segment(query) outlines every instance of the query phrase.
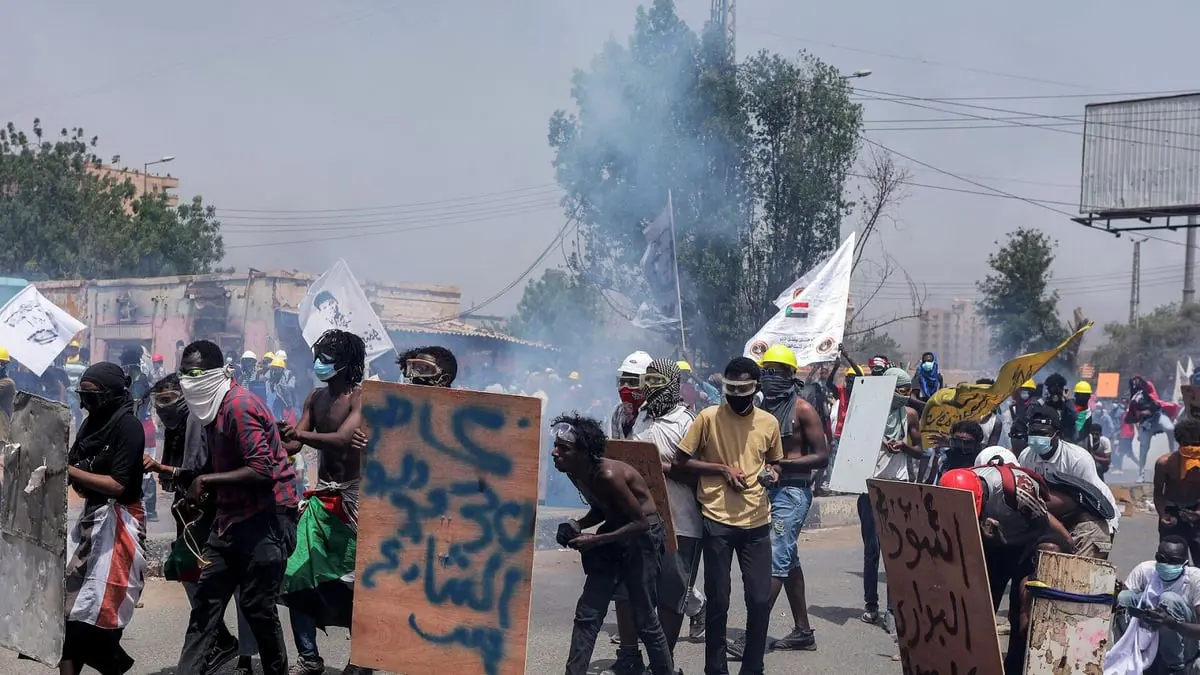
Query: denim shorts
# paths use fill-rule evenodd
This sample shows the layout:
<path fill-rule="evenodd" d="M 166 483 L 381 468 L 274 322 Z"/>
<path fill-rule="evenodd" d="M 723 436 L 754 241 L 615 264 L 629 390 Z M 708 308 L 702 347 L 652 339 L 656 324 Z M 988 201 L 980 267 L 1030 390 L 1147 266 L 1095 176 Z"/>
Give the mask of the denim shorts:
<path fill-rule="evenodd" d="M 800 566 L 798 554 L 798 537 L 807 518 L 812 502 L 813 496 L 811 488 L 784 486 L 770 489 L 771 511 L 772 577 L 780 578 L 785 577 L 794 569 Z"/>

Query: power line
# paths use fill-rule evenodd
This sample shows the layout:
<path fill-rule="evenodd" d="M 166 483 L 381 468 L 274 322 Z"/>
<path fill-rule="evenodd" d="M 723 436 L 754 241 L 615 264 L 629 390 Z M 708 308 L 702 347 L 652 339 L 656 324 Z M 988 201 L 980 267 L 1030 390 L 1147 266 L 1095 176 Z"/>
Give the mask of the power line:
<path fill-rule="evenodd" d="M 1081 94 L 1023 95 L 994 95 L 972 96 L 945 96 L 929 97 L 934 100 L 950 102 L 955 101 L 1023 100 L 1049 100 L 1095 98 L 1127 98 L 1131 99 L 1181 95 L 1195 93 L 1196 89 L 1180 89 L 1178 90 L 1140 91 L 1130 92 L 1101 92 Z M 889 101 L 897 101 L 905 100 L 905 97 L 887 98 L 862 97 L 870 100 Z"/>
<path fill-rule="evenodd" d="M 382 210 L 411 209 L 428 206 L 483 201 L 493 201 L 487 198 L 515 195 L 522 193 L 539 192 L 559 188 L 555 183 L 547 183 L 508 190 L 473 194 L 439 200 L 425 201 L 373 206 L 319 209 L 257 209 L 221 207 L 217 209 L 218 215 L 243 213 L 254 214 L 301 214 L 306 215 L 321 214 L 358 213 Z"/>
<path fill-rule="evenodd" d="M 463 219 L 491 216 L 506 216 L 562 209 L 558 199 L 534 201 L 482 208 L 462 209 L 425 214 L 404 214 L 357 221 L 346 221 L 291 223 L 222 222 L 223 229 L 228 225 L 231 232 L 301 232 L 305 233 L 353 231 L 392 227 L 414 223 L 458 222 Z"/>

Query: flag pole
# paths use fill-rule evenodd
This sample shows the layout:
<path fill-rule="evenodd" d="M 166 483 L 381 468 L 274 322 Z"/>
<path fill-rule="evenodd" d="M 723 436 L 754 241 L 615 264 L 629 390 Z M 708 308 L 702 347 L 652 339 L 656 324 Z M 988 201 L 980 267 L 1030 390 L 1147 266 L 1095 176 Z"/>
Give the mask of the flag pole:
<path fill-rule="evenodd" d="M 667 208 L 672 237 L 672 248 L 677 298 L 677 308 L 679 324 L 681 336 L 681 349 L 684 354 L 687 350 L 686 335 L 683 319 L 681 291 L 678 264 L 678 252 L 673 211 L 672 195 L 669 188 L 668 197 Z"/>

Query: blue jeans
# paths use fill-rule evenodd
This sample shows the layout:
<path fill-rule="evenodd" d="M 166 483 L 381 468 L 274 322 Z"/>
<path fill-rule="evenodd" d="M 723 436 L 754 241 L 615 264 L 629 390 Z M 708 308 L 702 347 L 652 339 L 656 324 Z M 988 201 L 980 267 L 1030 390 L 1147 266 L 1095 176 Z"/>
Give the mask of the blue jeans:
<path fill-rule="evenodd" d="M 315 662 L 321 662 L 316 640 L 317 627 L 315 621 L 307 615 L 298 611 L 290 610 L 289 614 L 293 638 L 297 650 L 298 656 L 306 661 Z"/>
<path fill-rule="evenodd" d="M 1197 640 L 1187 638 L 1170 629 L 1160 628 L 1157 633 L 1159 638 L 1157 660 L 1161 665 L 1168 668 L 1182 666 L 1195 660 L 1200 649 L 1200 644 Z M 1194 610 L 1190 603 L 1177 593 L 1167 591 L 1160 595 L 1157 607 L 1182 623 L 1195 623 Z M 1119 612 L 1113 615 L 1112 624 L 1115 640 L 1119 640 L 1129 626 L 1129 615 L 1125 612 Z M 1136 607 L 1140 593 L 1126 588 L 1118 594 L 1118 605 L 1122 608 Z"/>
<path fill-rule="evenodd" d="M 786 578 L 792 570 L 801 566 L 798 554 L 798 538 L 811 507 L 813 496 L 811 488 L 785 486 L 770 489 L 768 494 L 771 502 L 771 529 L 770 536 L 772 551 L 772 567 L 771 576 L 777 578 Z"/>

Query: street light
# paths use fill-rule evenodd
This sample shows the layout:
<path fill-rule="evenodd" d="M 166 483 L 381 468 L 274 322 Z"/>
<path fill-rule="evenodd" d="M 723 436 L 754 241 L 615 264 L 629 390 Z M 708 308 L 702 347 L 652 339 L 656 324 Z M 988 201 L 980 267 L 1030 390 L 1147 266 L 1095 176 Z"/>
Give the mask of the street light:
<path fill-rule="evenodd" d="M 143 172 L 143 199 L 147 192 L 147 188 L 148 166 L 159 164 L 170 162 L 174 160 L 176 156 L 166 155 L 157 160 L 144 163 Z"/>
<path fill-rule="evenodd" d="M 840 75 L 841 79 L 850 79 L 863 78 L 867 77 L 871 75 L 873 71 L 869 69 L 859 69 L 850 74 L 846 75 Z"/>

